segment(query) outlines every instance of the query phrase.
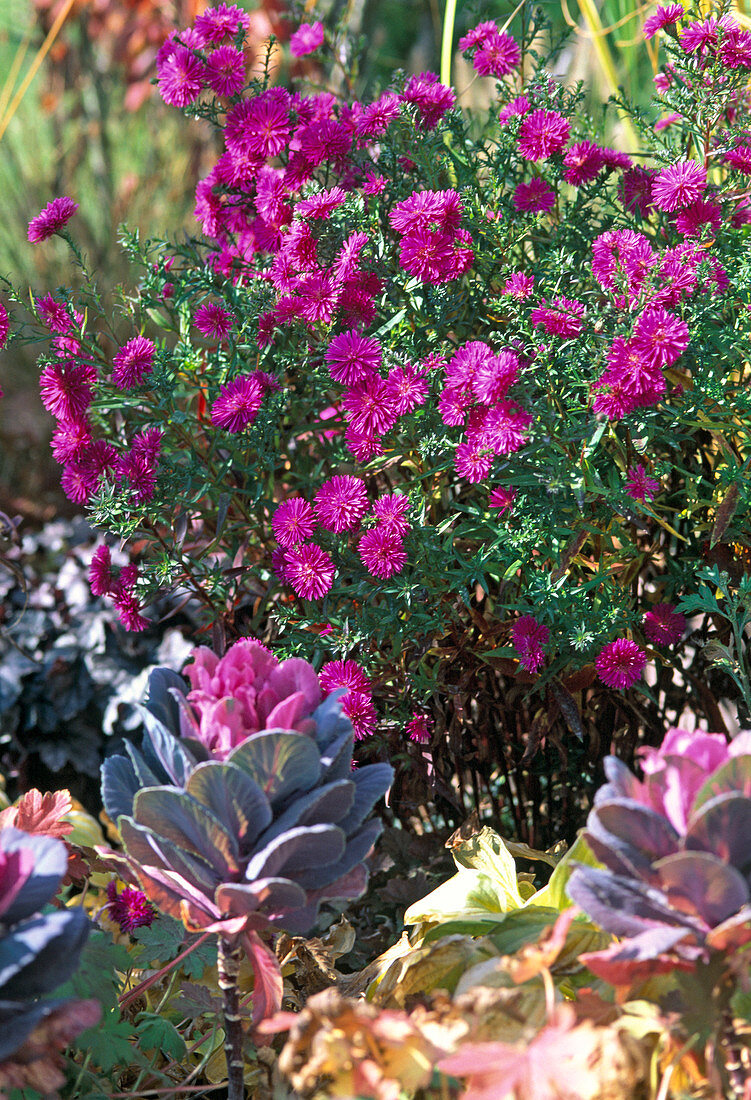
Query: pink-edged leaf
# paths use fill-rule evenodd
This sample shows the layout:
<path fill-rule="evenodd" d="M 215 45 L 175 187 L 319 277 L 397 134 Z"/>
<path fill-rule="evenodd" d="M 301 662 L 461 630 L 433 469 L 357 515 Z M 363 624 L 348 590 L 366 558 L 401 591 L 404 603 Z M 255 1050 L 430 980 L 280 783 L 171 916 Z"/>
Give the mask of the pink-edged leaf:
<path fill-rule="evenodd" d="M 751 941 L 751 906 L 745 906 L 742 910 L 713 929 L 707 936 L 707 942 L 710 947 L 721 951 L 740 948 Z"/>
<path fill-rule="evenodd" d="M 612 945 L 603 951 L 583 953 L 579 960 L 596 975 L 614 986 L 628 986 L 657 974 L 669 973 L 677 969 L 693 970 L 694 964 L 688 960 L 666 957 L 665 953 L 680 943 L 688 933 L 686 929 L 674 928 L 657 928 Z"/>
<path fill-rule="evenodd" d="M 149 900 L 161 911 L 182 921 L 184 912 L 189 913 L 192 921 L 198 927 L 204 928 L 207 922 L 220 919 L 222 915 L 214 903 L 183 877 L 173 872 L 155 867 L 137 867 L 137 876 L 141 888 Z"/>
<path fill-rule="evenodd" d="M 274 954 L 255 931 L 250 931 L 242 937 L 242 943 L 252 964 L 254 975 L 254 986 L 252 1000 L 253 1005 L 251 1022 L 254 1027 L 262 1020 L 276 1013 L 281 1007 L 283 991 L 283 981 L 278 960 Z"/>

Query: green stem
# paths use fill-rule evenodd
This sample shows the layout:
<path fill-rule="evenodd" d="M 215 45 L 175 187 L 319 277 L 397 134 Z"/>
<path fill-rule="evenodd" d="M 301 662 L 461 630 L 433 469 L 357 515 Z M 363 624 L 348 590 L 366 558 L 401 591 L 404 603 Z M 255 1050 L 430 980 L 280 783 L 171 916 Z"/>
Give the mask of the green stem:
<path fill-rule="evenodd" d="M 242 953 L 240 946 L 233 946 L 220 936 L 218 958 L 218 983 L 223 995 L 224 1007 L 225 1044 L 228 1078 L 228 1087 L 227 1100 L 244 1100 L 244 1063 L 242 1050 L 243 1040 L 237 981 Z"/>
<path fill-rule="evenodd" d="M 457 0 L 446 0 L 446 7 L 444 16 L 441 55 L 441 64 L 440 79 L 442 84 L 450 87 L 454 29 L 456 14 Z"/>

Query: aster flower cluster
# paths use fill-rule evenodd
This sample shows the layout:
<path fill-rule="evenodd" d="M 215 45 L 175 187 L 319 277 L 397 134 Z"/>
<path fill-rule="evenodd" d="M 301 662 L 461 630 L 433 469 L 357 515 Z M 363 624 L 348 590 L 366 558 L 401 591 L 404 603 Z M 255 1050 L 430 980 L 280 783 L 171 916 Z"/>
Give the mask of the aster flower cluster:
<path fill-rule="evenodd" d="M 382 495 L 371 506 L 365 483 L 354 475 L 334 475 L 321 485 L 312 504 L 300 497 L 289 498 L 277 506 L 272 517 L 272 529 L 279 546 L 272 557 L 272 564 L 281 580 L 289 584 L 302 599 L 319 599 L 331 589 L 337 571 L 332 555 L 310 540 L 319 526 L 323 531 L 346 537 L 336 541 L 337 556 L 341 559 L 354 537 L 361 563 L 372 577 L 385 580 L 400 572 L 408 560 L 403 540 L 411 525 L 407 515 L 410 500 L 400 493 Z M 368 516 L 374 524 L 360 534 L 361 521 Z"/>

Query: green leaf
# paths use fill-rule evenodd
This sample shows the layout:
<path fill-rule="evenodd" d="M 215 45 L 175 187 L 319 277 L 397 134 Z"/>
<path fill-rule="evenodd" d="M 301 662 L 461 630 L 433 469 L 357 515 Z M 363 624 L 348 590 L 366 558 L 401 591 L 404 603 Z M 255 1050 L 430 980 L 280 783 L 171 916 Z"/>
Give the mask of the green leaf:
<path fill-rule="evenodd" d="M 83 999 L 96 999 L 102 1005 L 104 1013 L 115 1011 L 119 1016 L 118 999 L 122 984 L 120 975 L 129 972 L 134 966 L 134 959 L 124 945 L 114 943 L 111 933 L 101 930 L 91 932 L 83 949 L 79 966 L 68 982 L 58 988 L 55 995 L 60 998 L 73 997 Z"/>
<path fill-rule="evenodd" d="M 184 1040 L 172 1023 L 160 1015 L 153 1013 L 141 1012 L 136 1019 L 138 1043 L 143 1051 L 159 1051 L 166 1056 L 181 1061 L 187 1052 Z"/>
<path fill-rule="evenodd" d="M 452 849 L 454 860 L 460 868 L 470 868 L 488 875 L 496 885 L 500 896 L 504 898 L 503 910 L 518 908 L 524 903 L 519 892 L 515 862 L 500 836 L 490 828 L 484 827 L 476 834 Z"/>
<path fill-rule="evenodd" d="M 159 915 L 150 926 L 144 926 L 134 930 L 133 936 L 144 949 L 137 955 L 139 967 L 145 968 L 159 964 L 164 965 L 173 960 L 187 942 L 185 930 L 182 923 L 166 915 Z"/>
<path fill-rule="evenodd" d="M 527 902 L 527 906 L 544 906 L 560 911 L 573 904 L 566 893 L 566 885 L 575 865 L 584 865 L 592 867 L 600 867 L 601 865 L 594 855 L 581 834 L 580 834 L 555 868 L 546 886 L 539 891 Z"/>
<path fill-rule="evenodd" d="M 426 922 L 439 922 L 442 926 L 446 921 L 477 922 L 487 920 L 490 913 L 503 914 L 507 909 L 507 894 L 496 881 L 486 874 L 472 869 L 460 868 L 458 873 L 424 898 L 409 907 L 404 916 L 404 924 L 416 924 Z"/>
<path fill-rule="evenodd" d="M 143 1056 L 133 1041 L 134 1029 L 130 1021 L 122 1020 L 103 1027 L 101 1023 L 97 1027 L 86 1030 L 76 1039 L 76 1045 L 91 1055 L 91 1061 L 106 1073 L 118 1065 L 131 1066 L 135 1062 L 141 1065 L 146 1064 Z"/>

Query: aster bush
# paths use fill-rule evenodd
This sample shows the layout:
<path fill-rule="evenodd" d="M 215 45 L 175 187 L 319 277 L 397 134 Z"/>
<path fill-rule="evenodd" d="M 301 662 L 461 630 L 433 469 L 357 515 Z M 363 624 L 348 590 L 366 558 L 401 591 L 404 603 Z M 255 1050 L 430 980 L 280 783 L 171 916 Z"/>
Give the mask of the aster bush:
<path fill-rule="evenodd" d="M 640 149 L 612 149 L 582 110 L 582 90 L 557 83 L 545 68 L 543 24 L 527 14 L 517 36 L 483 21 L 458 43 L 479 76 L 495 80 L 491 105 L 481 116 L 461 110 L 454 90 L 435 74 L 396 75 L 387 88 L 328 92 L 280 86 L 244 67 L 245 13 L 225 4 L 168 38 L 155 63 L 162 99 L 214 128 L 219 152 L 215 166 L 196 189 L 196 235 L 174 243 L 122 238 L 141 278 L 112 317 L 103 312 L 92 273 L 78 254 L 79 286 L 35 299 L 37 316 L 52 344 L 42 361 L 41 400 L 58 422 L 53 443 L 66 493 L 138 559 L 116 572 L 104 541 L 91 565 L 93 591 L 111 600 L 128 630 L 144 630 L 157 592 L 177 586 L 199 599 L 218 645 L 253 632 L 321 665 L 357 661 L 369 686 L 344 697 L 365 759 L 387 755 L 413 773 L 450 822 L 487 800 L 528 842 L 551 844 L 556 819 L 571 837 L 585 809 L 581 793 L 614 736 L 627 754 L 639 739 L 655 740 L 684 704 L 682 676 L 697 687 L 696 709 L 715 719 L 717 693 L 738 698 L 737 684 L 711 667 L 727 626 L 711 608 L 685 622 L 678 605 L 696 592 L 698 569 L 716 564 L 734 589 L 747 568 L 750 290 L 748 176 L 748 34 L 727 15 L 660 9 L 645 29 L 662 51 L 654 111 L 633 113 Z M 350 50 L 345 31 L 310 18 L 292 37 L 292 52 L 324 76 Z M 33 236 L 75 232 L 74 200 L 57 200 L 33 222 Z M 547 819 L 529 822 L 528 804 L 546 804 Z M 414 714 L 425 712 L 436 724 L 413 726 Z M 406 820 L 412 810 L 407 795 L 396 807 Z"/>

